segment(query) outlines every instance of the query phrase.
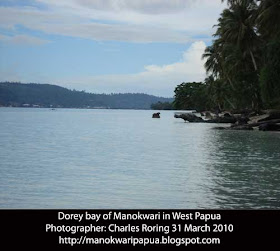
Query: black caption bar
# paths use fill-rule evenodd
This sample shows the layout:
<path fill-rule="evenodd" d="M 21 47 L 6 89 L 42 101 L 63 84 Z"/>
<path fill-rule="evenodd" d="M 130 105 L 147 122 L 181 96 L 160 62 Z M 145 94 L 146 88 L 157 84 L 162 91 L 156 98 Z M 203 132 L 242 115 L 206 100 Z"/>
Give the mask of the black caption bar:
<path fill-rule="evenodd" d="M 220 249 L 236 248 L 271 247 L 278 246 L 278 234 L 280 211 L 206 210 L 1 210 L 1 245 L 26 247 L 63 248 L 99 248 L 111 246 L 136 247 L 159 247 L 211 249 L 215 250 Z"/>

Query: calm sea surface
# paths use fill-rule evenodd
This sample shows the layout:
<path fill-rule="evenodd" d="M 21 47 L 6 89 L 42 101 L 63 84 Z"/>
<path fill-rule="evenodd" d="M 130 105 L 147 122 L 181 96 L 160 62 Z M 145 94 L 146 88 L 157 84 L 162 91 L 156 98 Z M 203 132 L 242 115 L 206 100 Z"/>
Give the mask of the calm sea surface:
<path fill-rule="evenodd" d="M 173 118 L 174 111 L 163 111 L 160 119 L 151 119 L 153 111 L 113 110 L 45 109 L 0 108 L 0 208 L 154 208 L 184 208 L 189 209 L 212 208 L 251 208 L 256 209 L 269 208 L 280 209 L 280 133 L 251 131 L 218 131 L 210 129 L 215 125 L 185 123 L 180 119 Z"/>

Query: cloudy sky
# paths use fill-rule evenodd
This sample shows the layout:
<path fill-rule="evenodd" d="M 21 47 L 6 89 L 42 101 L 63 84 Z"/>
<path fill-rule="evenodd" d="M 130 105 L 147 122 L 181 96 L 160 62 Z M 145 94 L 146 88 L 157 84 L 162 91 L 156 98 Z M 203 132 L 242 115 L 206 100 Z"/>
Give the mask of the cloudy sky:
<path fill-rule="evenodd" d="M 0 81 L 16 81 L 57 84 L 68 88 L 98 93 L 131 92 L 140 92 L 168 97 L 173 96 L 175 86 L 183 82 L 192 81 L 201 81 L 206 77 L 201 56 L 206 46 L 211 43 L 213 30 L 212 26 L 216 23 L 220 13 L 225 6 L 220 0 L 53 0 L 0 0 Z"/>

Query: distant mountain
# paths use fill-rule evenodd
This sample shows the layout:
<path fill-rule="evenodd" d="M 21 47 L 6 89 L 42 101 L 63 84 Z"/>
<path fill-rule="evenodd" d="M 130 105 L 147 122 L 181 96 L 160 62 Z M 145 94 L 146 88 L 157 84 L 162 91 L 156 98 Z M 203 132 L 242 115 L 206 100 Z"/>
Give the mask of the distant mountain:
<path fill-rule="evenodd" d="M 27 84 L 6 82 L 0 82 L 0 106 L 30 107 L 54 107 L 77 108 L 100 108 L 123 109 L 150 109 L 152 104 L 160 102 L 172 102 L 173 98 L 156 97 L 156 96 L 139 93 L 109 94 L 95 94 L 82 91 L 70 90 L 56 85 L 44 84 L 37 84 L 31 83 Z"/>

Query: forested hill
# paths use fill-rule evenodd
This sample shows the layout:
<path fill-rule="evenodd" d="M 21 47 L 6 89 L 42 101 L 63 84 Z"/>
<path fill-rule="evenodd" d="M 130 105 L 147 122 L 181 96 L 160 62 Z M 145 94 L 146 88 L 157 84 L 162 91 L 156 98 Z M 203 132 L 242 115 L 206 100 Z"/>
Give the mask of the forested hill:
<path fill-rule="evenodd" d="M 54 107 L 77 108 L 107 108 L 118 109 L 150 109 L 151 104 L 159 102 L 170 102 L 174 99 L 168 98 L 163 98 L 145 94 L 137 93 L 113 94 L 94 94 L 83 91 L 70 90 L 56 85 L 44 84 L 34 84 L 32 83 L 28 84 L 4 82 L 0 82 L 0 106 L 33 107 Z"/>

